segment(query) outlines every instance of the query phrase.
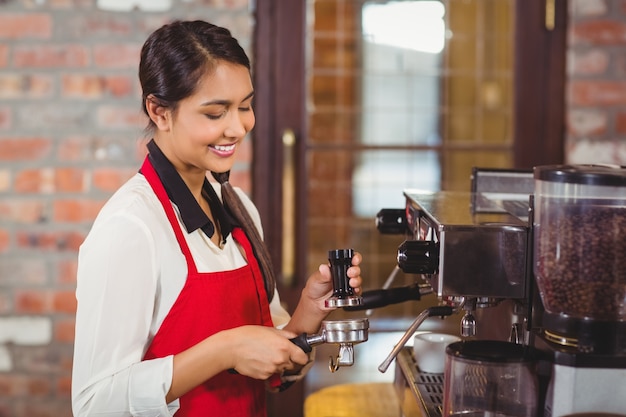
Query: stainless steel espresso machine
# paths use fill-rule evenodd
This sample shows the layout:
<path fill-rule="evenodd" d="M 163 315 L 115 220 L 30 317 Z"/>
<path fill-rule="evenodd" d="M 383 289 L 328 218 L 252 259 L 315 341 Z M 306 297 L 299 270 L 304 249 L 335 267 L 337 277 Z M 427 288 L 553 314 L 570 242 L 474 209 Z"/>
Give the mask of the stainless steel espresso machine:
<path fill-rule="evenodd" d="M 591 165 L 564 166 L 538 166 L 532 171 L 473 169 L 471 192 L 428 192 L 405 190 L 406 206 L 403 210 L 382 209 L 376 221 L 382 233 L 401 232 L 408 238 L 397 250 L 398 266 L 405 272 L 420 275 L 438 296 L 441 306 L 418 317 L 379 368 L 383 373 L 395 358 L 396 385 L 404 416 L 480 416 L 567 417 L 582 413 L 608 413 L 626 416 L 626 168 Z M 428 374 L 418 370 L 412 350 L 404 347 L 426 316 L 458 314 L 462 315 L 460 333 L 464 340 L 448 346 L 445 374 Z M 530 407 L 528 396 L 517 398 L 517 394 L 532 387 L 537 405 Z"/>

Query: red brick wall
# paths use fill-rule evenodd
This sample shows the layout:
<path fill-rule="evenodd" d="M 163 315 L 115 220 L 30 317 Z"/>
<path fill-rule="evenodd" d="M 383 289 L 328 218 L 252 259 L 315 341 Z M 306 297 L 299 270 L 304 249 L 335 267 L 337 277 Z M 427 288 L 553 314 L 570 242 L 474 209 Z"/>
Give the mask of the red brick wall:
<path fill-rule="evenodd" d="M 567 117 L 566 158 L 573 163 L 608 163 L 626 165 L 626 56 L 623 51 L 626 44 L 626 0 L 570 0 L 569 46 L 568 61 Z"/>
<path fill-rule="evenodd" d="M 76 250 L 99 208 L 112 191 L 136 171 L 142 151 L 142 130 L 145 120 L 141 114 L 136 73 L 138 50 L 148 33 L 172 17 L 205 19 L 230 27 L 249 51 L 254 25 L 247 0 L 173 0 L 174 7 L 164 12 L 111 12 L 98 10 L 96 0 L 0 0 L 0 417 L 51 417 L 70 416 L 69 399 L 73 325 Z M 601 162 L 626 163 L 626 62 L 623 50 L 626 39 L 626 2 L 622 0 L 570 0 L 571 12 L 568 84 L 567 155 L 571 162 Z M 233 182 L 250 190 L 249 165 L 252 157 L 249 141 Z"/>
<path fill-rule="evenodd" d="M 75 306 L 75 275 L 77 250 L 102 204 L 115 189 L 137 171 L 143 151 L 143 131 L 146 121 L 141 111 L 137 70 L 139 50 L 147 34 L 171 18 L 201 18 L 229 27 L 249 52 L 254 24 L 248 0 L 173 0 L 173 7 L 162 12 L 118 12 L 98 10 L 98 0 L 0 0 L 0 417 L 70 417 L 70 384 Z M 250 144 L 248 140 L 235 171 L 234 183 L 249 191 Z M 123 0 L 125 4 L 150 2 Z"/>

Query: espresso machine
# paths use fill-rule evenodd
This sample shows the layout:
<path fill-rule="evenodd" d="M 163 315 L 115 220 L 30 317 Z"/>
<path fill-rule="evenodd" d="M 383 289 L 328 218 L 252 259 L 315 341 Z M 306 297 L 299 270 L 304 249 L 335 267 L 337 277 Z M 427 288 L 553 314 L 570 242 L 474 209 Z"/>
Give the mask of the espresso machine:
<path fill-rule="evenodd" d="M 395 382 L 404 417 L 453 415 L 482 416 L 564 417 L 579 413 L 609 413 L 626 416 L 626 168 L 580 165 L 576 166 L 542 166 L 529 170 L 473 169 L 470 192 L 429 192 L 405 189 L 406 205 L 404 209 L 382 209 L 377 218 L 377 227 L 383 233 L 404 233 L 407 239 L 397 249 L 397 264 L 406 273 L 415 274 L 430 286 L 441 304 L 420 314 L 378 368 L 383 373 L 395 359 Z M 459 333 L 465 340 L 449 346 L 445 374 L 420 373 L 411 349 L 404 347 L 426 317 L 461 314 Z M 473 392 L 478 401 L 502 382 L 485 380 L 488 371 L 493 374 L 493 369 L 500 380 L 508 379 L 507 384 L 516 383 L 511 393 L 532 385 L 536 392 L 536 407 L 510 413 L 494 404 L 511 400 L 495 396 L 490 405 L 483 404 L 464 409 L 455 409 L 463 392 Z M 456 375 L 459 369 L 481 369 L 480 375 Z M 512 374 L 510 369 L 523 369 L 525 373 Z"/>

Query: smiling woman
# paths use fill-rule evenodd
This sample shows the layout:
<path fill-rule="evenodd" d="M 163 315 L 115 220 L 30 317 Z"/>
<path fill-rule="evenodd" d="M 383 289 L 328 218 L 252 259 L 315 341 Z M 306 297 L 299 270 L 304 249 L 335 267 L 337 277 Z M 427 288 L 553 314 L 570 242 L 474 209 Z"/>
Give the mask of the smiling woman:
<path fill-rule="evenodd" d="M 144 109 L 150 120 L 147 130 L 153 135 L 141 170 L 117 191 L 102 209 L 79 251 L 76 328 L 72 383 L 73 412 L 76 417 L 101 414 L 124 417 L 132 415 L 195 416 L 206 412 L 237 417 L 266 417 L 265 392 L 285 389 L 305 374 L 312 357 L 291 341 L 300 333 L 316 333 L 325 317 L 332 311 L 323 302 L 332 292 L 331 272 L 325 263 L 310 276 L 300 302 L 291 317 L 281 305 L 256 208 L 241 190 L 233 188 L 228 181 L 238 148 L 256 122 L 252 106 L 253 90 L 248 57 L 228 30 L 202 21 L 175 21 L 156 30 L 143 46 L 139 71 Z M 360 293 L 360 256 L 357 252 L 350 261 L 349 284 Z M 209 171 L 220 183 L 208 182 Z"/>

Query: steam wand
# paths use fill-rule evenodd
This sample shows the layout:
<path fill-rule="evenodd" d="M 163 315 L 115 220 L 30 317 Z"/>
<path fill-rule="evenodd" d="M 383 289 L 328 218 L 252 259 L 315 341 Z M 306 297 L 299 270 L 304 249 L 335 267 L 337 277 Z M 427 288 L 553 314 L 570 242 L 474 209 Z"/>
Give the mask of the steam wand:
<path fill-rule="evenodd" d="M 435 306 L 426 309 L 420 313 L 387 357 L 379 366 L 378 369 L 381 373 L 387 372 L 386 371 L 392 362 L 413 335 L 417 329 L 428 317 L 441 316 L 448 316 L 457 312 L 458 310 L 450 306 Z"/>

